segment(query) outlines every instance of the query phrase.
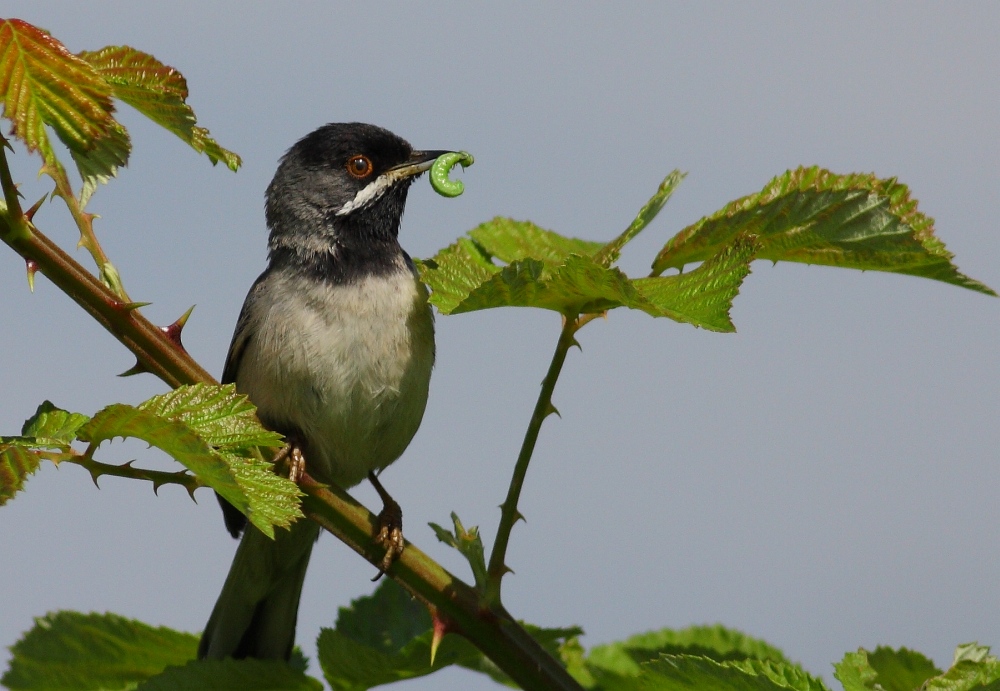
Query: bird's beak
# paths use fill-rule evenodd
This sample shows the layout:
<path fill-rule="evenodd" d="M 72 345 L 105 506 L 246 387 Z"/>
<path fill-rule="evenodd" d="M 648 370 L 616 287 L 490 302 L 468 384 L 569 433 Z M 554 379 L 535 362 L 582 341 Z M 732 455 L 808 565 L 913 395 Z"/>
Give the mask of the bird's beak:
<path fill-rule="evenodd" d="M 413 151 L 409 159 L 404 163 L 394 167 L 390 171 L 394 179 L 400 179 L 418 175 L 430 169 L 437 158 L 445 154 L 454 153 L 446 150 L 431 150 L 427 151 Z"/>

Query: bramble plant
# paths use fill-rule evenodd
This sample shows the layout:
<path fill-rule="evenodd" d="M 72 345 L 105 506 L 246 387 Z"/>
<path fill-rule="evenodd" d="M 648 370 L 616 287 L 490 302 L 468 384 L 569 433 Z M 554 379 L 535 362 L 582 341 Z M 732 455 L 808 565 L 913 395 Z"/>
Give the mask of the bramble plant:
<path fill-rule="evenodd" d="M 990 288 L 960 273 L 905 185 L 868 174 L 839 175 L 815 167 L 792 170 L 677 233 L 656 256 L 649 276 L 631 279 L 615 266 L 622 249 L 655 218 L 684 176 L 671 172 L 625 231 L 607 243 L 568 238 L 528 222 L 496 217 L 418 265 L 438 312 L 448 315 L 503 306 L 540 307 L 560 314 L 562 328 L 518 457 L 489 558 L 476 528 L 466 529 L 454 513 L 450 528 L 432 525 L 438 538 L 466 556 L 474 584 L 463 583 L 410 543 L 374 594 L 355 600 L 317 640 L 318 663 L 332 689 L 359 689 L 424 675 L 454 663 L 526 689 L 665 689 L 698 688 L 819 691 L 828 687 L 767 643 L 719 626 L 657 631 L 584 651 L 579 628 L 542 629 L 517 622 L 501 604 L 505 558 L 528 465 L 543 422 L 554 411 L 553 394 L 564 360 L 584 325 L 620 306 L 719 332 L 733 331 L 730 307 L 754 259 L 801 262 L 923 276 L 995 296 Z M 268 535 L 296 520 L 315 520 L 376 566 L 383 556 L 371 538 L 377 518 L 340 489 L 320 485 L 306 475 L 298 485 L 273 472 L 270 459 L 283 440 L 259 425 L 249 400 L 217 382 L 184 351 L 180 336 L 188 314 L 163 329 L 146 320 L 96 236 L 87 201 L 127 161 L 132 147 L 128 133 L 114 118 L 113 98 L 128 104 L 216 162 L 237 171 L 241 161 L 197 125 L 180 72 L 127 45 L 72 54 L 54 37 L 21 20 L 0 20 L 0 98 L 14 138 L 43 160 L 41 170 L 54 184 L 52 195 L 66 204 L 97 270 L 89 272 L 42 233 L 34 219 L 48 195 L 24 210 L 4 150 L 0 149 L 0 238 L 26 261 L 29 285 L 40 271 L 134 353 L 137 363 L 126 374 L 153 373 L 173 389 L 137 405 L 111 404 L 89 417 L 43 402 L 16 436 L 0 437 L 0 506 L 12 498 L 43 460 L 81 465 L 96 479 L 104 474 L 184 487 L 191 494 L 203 486 L 216 490 Z M 243 688 L 319 689 L 300 654 L 289 663 L 255 660 L 195 661 L 198 637 L 114 616 L 58 611 L 44 616 L 11 648 L 13 658 L 1 682 L 11 689 L 92 688 L 112 689 Z M 884 649 L 847 653 L 834 674 L 847 691 L 874 689 L 970 689 L 1000 684 L 1000 663 L 985 646 L 959 645 L 952 666 L 943 672 L 917 651 Z M 165 451 L 184 467 L 174 473 L 106 463 L 96 459 L 103 441 L 132 436 Z M 66 146 L 83 182 L 76 190 L 52 145 L 51 133 Z M 436 169 L 436 188 L 459 194 L 446 172 L 457 158 Z"/>

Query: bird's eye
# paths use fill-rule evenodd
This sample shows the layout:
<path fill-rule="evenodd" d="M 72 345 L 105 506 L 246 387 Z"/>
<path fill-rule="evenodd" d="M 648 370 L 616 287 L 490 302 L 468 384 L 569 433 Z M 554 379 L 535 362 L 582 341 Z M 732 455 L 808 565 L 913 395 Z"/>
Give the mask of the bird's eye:
<path fill-rule="evenodd" d="M 370 175 L 373 170 L 373 165 L 371 161 L 368 157 L 359 154 L 351 157 L 348 162 L 347 166 L 347 170 L 349 174 L 357 178 L 364 178 Z"/>

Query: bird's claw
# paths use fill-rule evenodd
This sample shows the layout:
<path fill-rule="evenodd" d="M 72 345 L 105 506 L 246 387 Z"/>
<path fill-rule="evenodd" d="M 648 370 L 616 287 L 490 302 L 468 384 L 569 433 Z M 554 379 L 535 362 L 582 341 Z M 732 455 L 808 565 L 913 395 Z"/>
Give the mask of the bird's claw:
<path fill-rule="evenodd" d="M 306 467 L 306 463 L 304 455 L 297 442 L 291 441 L 282 448 L 274 457 L 273 463 L 280 468 L 283 463 L 287 469 L 288 479 L 297 484 L 302 478 L 305 472 Z"/>
<path fill-rule="evenodd" d="M 379 566 L 379 573 L 371 580 L 376 581 L 390 568 L 393 563 L 403 552 L 405 545 L 401 523 L 402 517 L 397 504 L 393 507 L 387 506 L 379 515 L 379 531 L 375 538 L 375 542 L 386 550 Z M 387 515 L 391 507 L 396 510 L 391 515 Z"/>

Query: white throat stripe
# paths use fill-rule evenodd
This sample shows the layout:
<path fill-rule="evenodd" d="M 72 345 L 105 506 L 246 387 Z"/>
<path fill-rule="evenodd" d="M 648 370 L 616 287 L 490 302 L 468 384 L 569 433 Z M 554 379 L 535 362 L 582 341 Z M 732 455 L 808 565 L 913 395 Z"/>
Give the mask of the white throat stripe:
<path fill-rule="evenodd" d="M 354 199 L 348 202 L 334 213 L 338 216 L 343 216 L 368 205 L 384 194 L 386 190 L 399 181 L 412 174 L 412 170 L 398 169 L 388 171 L 380 176 L 360 190 L 359 190 Z"/>

